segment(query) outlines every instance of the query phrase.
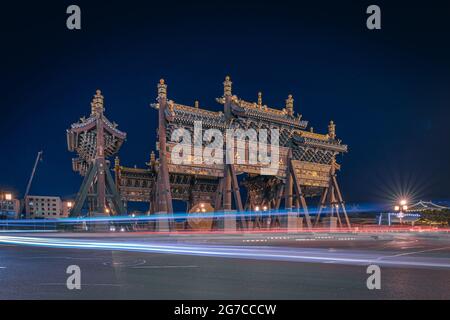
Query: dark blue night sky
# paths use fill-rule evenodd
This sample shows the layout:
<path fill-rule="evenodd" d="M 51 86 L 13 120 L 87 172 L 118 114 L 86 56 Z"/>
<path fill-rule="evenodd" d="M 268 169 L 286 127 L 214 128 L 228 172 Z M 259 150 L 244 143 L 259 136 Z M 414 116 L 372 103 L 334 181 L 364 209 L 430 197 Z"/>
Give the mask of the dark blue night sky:
<path fill-rule="evenodd" d="M 44 149 L 44 161 L 40 164 L 32 189 L 32 194 L 74 196 L 82 180 L 71 168 L 72 154 L 67 151 L 65 130 L 82 116 L 89 115 L 91 97 L 99 87 L 105 96 L 106 115 L 129 135 L 120 153 L 123 165 L 142 167 L 155 147 L 156 112 L 148 106 L 156 98 L 156 84 L 161 77 L 167 80 L 169 98 L 190 105 L 198 98 L 202 107 L 221 109 L 214 99 L 223 93 L 222 81 L 228 73 L 233 79 L 233 92 L 247 100 L 256 100 L 258 90 L 263 92 L 263 103 L 281 109 L 288 94 L 294 94 L 295 107 L 317 132 L 324 132 L 330 119 L 336 122 L 338 137 L 348 144 L 350 152 L 339 160 L 343 166 L 338 178 L 348 202 L 386 202 L 394 193 L 410 191 L 416 199 L 450 199 L 450 55 L 449 34 L 450 8 L 442 2 L 430 1 L 419 4 L 409 1 L 376 2 L 382 9 L 382 30 L 370 31 L 366 28 L 366 8 L 373 2 L 359 1 L 317 1 L 315 5 L 279 1 L 271 2 L 256 1 L 243 3 L 228 1 L 187 3 L 166 1 L 123 1 L 119 3 L 107 1 L 30 1 L 30 4 L 2 5 L 1 27 L 0 142 L 0 189 L 10 189 L 23 194 L 37 152 Z M 82 31 L 69 31 L 66 27 L 66 6 L 77 3 L 82 9 Z"/>

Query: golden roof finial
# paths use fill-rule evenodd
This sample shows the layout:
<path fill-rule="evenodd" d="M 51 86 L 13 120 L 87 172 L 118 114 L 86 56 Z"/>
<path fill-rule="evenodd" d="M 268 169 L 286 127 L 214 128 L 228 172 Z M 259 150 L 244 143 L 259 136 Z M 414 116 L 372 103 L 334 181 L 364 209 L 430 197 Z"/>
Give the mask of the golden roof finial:
<path fill-rule="evenodd" d="M 258 106 L 261 110 L 262 106 L 262 92 L 258 92 Z"/>
<path fill-rule="evenodd" d="M 328 132 L 329 136 L 331 139 L 335 139 L 336 137 L 336 127 L 333 121 L 331 120 L 328 126 Z"/>
<path fill-rule="evenodd" d="M 115 167 L 119 167 L 120 165 L 120 160 L 118 156 L 116 156 L 115 159 Z"/>
<path fill-rule="evenodd" d="M 232 96 L 232 83 L 229 76 L 226 76 L 225 79 L 224 83 L 223 81 L 224 89 L 224 96 Z"/>
<path fill-rule="evenodd" d="M 199 102 L 197 99 L 194 103 L 194 107 L 197 108 L 199 108 Z"/>
<path fill-rule="evenodd" d="M 103 114 L 104 110 L 104 98 L 102 95 L 100 90 L 98 89 L 97 89 L 95 94 L 91 103 L 91 114 L 94 115 L 99 115 Z"/>
<path fill-rule="evenodd" d="M 155 162 L 155 154 L 153 150 L 152 149 L 150 156 L 150 162 L 153 163 Z"/>
<path fill-rule="evenodd" d="M 286 101 L 286 109 L 287 113 L 289 116 L 293 116 L 294 115 L 294 111 L 293 107 L 294 101 L 293 97 L 290 93 L 288 96 L 288 99 Z"/>
<path fill-rule="evenodd" d="M 167 85 L 165 83 L 164 79 L 160 79 L 158 86 L 158 98 L 167 98 Z"/>

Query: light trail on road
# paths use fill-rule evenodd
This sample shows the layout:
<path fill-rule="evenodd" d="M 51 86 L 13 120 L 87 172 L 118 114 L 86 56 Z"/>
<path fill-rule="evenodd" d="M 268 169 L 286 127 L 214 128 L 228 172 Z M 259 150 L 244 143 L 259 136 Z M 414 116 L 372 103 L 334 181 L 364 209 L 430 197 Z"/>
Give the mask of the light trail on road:
<path fill-rule="evenodd" d="M 222 219 L 230 216 L 230 213 L 219 212 L 190 213 L 182 212 L 176 212 L 169 214 L 154 214 L 148 215 L 144 214 L 140 215 L 104 216 L 90 217 L 84 216 L 53 219 L 20 219 L 0 220 L 0 226 L 14 226 L 51 224 L 52 223 L 73 224 L 97 222 L 146 222 L 171 219 L 180 220 L 191 218 L 214 219 Z M 271 209 L 255 211 L 237 211 L 232 214 L 238 218 L 244 219 L 260 218 L 274 216 L 287 216 L 293 213 L 297 213 L 304 217 L 305 211 L 301 208 L 289 210 L 283 209 Z M 367 212 L 375 212 L 382 211 L 385 209 L 375 204 L 362 204 L 356 208 L 346 208 L 347 214 Z M 310 216 L 314 216 L 318 214 L 319 209 L 314 207 L 308 207 L 307 211 Z M 323 208 L 321 212 L 323 216 L 331 213 L 331 208 Z"/>
<path fill-rule="evenodd" d="M 7 244 L 56 248 L 122 251 L 131 251 L 147 253 L 190 255 L 227 258 L 266 260 L 318 263 L 331 263 L 353 265 L 368 265 L 373 264 L 398 267 L 439 268 L 450 269 L 450 259 L 444 258 L 417 257 L 394 255 L 377 252 L 360 252 L 348 250 L 330 251 L 326 249 L 308 248 L 296 248 L 265 246 L 243 246 L 164 243 L 164 244 L 138 240 L 132 242 L 120 241 L 98 241 L 90 239 L 84 240 L 78 240 L 58 238 L 0 236 L 0 244 Z M 449 247 L 443 247 L 443 251 Z"/>

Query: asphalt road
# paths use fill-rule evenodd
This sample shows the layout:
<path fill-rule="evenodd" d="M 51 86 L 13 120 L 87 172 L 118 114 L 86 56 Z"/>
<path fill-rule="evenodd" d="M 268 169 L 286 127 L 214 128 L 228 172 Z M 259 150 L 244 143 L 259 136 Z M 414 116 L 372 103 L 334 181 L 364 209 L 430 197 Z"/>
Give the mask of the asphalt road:
<path fill-rule="evenodd" d="M 46 234 L 12 235 L 27 240 L 22 244 L 12 244 L 5 240 L 10 235 L 0 234 L 0 299 L 338 299 L 450 299 L 450 239 L 448 235 L 426 234 L 407 234 L 375 236 L 335 235 L 282 235 L 212 236 L 207 235 L 189 236 L 151 236 L 143 234 L 109 235 L 90 235 Z M 370 263 L 381 265 L 381 290 L 368 290 L 366 286 L 368 275 L 365 270 Z M 66 286 L 67 277 L 66 270 L 69 265 L 78 265 L 81 270 L 81 290 L 68 290 Z M 36 246 L 35 240 L 45 238 L 49 247 Z M 77 241 L 77 248 L 53 247 Z M 102 243 L 103 248 L 85 248 L 95 243 Z M 171 248 L 190 249 L 182 252 L 169 252 Z M 156 248 L 161 252 L 145 251 L 147 247 Z M 125 246 L 117 250 L 118 245 Z"/>

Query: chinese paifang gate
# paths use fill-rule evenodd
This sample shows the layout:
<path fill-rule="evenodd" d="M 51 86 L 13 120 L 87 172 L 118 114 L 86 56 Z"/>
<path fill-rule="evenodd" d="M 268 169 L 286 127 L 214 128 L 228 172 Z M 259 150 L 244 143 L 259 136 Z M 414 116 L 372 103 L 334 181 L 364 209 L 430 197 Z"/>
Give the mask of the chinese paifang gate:
<path fill-rule="evenodd" d="M 104 114 L 103 97 L 98 90 L 91 104 L 92 110 L 89 119 L 82 118 L 67 131 L 68 149 L 78 153 L 79 158 L 73 159 L 73 169 L 83 175 L 84 179 L 71 214 L 73 216 L 88 215 L 126 215 L 127 202 L 148 202 L 150 215 L 160 214 L 168 219 L 157 219 L 152 228 L 164 231 L 177 229 L 228 230 L 242 230 L 258 228 L 285 228 L 292 229 L 322 226 L 351 227 L 336 176 L 340 166 L 336 161 L 337 155 L 347 152 L 347 147 L 336 136 L 335 124 L 331 120 L 326 134 L 315 133 L 300 114 L 294 115 L 294 98 L 289 95 L 282 110 L 271 108 L 262 103 L 262 94 L 258 93 L 257 102 L 248 102 L 232 94 L 232 81 L 226 76 L 222 97 L 216 99 L 223 107 L 223 111 L 212 111 L 200 108 L 197 100 L 193 106 L 182 105 L 167 98 L 167 86 L 163 80 L 159 81 L 157 101 L 151 105 L 158 113 L 158 139 L 156 146 L 159 157 L 152 151 L 146 168 L 133 168 L 121 166 L 117 155 L 114 164 L 115 180 L 111 178 L 109 157 L 116 155 L 127 135 L 117 129 L 117 124 L 109 122 Z M 170 141 L 173 131 L 182 128 L 194 134 L 194 124 L 199 120 L 202 124 L 202 130 L 217 129 L 224 133 L 228 129 L 279 129 L 279 169 L 271 175 L 261 175 L 261 164 L 208 164 L 204 163 L 174 164 L 171 159 L 171 152 L 177 142 Z M 209 216 L 218 214 L 216 218 L 199 219 L 197 213 L 186 223 L 175 223 L 171 218 L 174 200 L 186 202 L 186 212 L 191 213 L 208 212 Z M 309 215 L 307 199 L 318 197 L 318 208 L 314 210 L 314 215 Z M 241 199 L 241 187 L 246 188 L 246 200 Z M 244 175 L 244 179 L 238 179 L 239 175 Z"/>

